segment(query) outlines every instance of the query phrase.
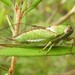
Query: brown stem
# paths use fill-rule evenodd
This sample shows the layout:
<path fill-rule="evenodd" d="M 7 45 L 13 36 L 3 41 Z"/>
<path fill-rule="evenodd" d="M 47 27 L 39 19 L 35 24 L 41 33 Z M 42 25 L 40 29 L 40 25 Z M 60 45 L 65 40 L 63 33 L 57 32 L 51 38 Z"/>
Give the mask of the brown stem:
<path fill-rule="evenodd" d="M 19 30 L 21 23 L 20 24 L 22 17 L 21 10 L 19 6 L 17 4 L 15 10 L 16 16 L 16 20 L 15 31 L 14 36 L 18 35 L 19 34 Z"/>
<path fill-rule="evenodd" d="M 19 5 L 16 5 L 15 10 L 14 9 L 16 16 L 16 24 L 14 28 L 15 28 L 14 31 L 14 33 L 12 35 L 13 37 L 18 35 L 19 33 L 19 31 L 21 23 L 22 16 L 21 11 L 21 9 Z M 16 62 L 16 57 L 12 56 L 11 65 L 9 69 L 9 75 L 14 75 L 15 66 Z M 16 44 L 16 42 L 13 42 L 13 44 Z"/>
<path fill-rule="evenodd" d="M 14 71 L 16 62 L 16 57 L 12 56 L 11 65 L 9 69 L 9 75 L 14 75 Z"/>
<path fill-rule="evenodd" d="M 75 69 L 74 69 L 72 70 L 71 70 L 67 72 L 60 74 L 61 75 L 73 75 L 71 74 L 75 73 Z"/>
<path fill-rule="evenodd" d="M 73 6 L 73 7 L 66 15 L 62 17 L 57 21 L 52 24 L 53 25 L 58 25 L 62 23 L 73 14 L 75 13 L 75 6 Z"/>

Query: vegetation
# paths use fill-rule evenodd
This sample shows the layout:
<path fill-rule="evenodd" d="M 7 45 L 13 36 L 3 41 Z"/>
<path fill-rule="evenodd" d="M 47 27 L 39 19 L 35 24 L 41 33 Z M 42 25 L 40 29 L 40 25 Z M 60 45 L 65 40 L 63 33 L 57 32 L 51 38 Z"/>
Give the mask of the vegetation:
<path fill-rule="evenodd" d="M 56 25 L 60 25 L 60 24 L 68 26 L 66 25 L 68 25 L 72 26 L 75 31 L 75 27 L 75 8 L 75 1 L 73 0 L 0 0 L 0 6 L 1 4 L 0 11 L 1 9 L 0 14 L 0 55 L 3 55 L 0 58 L 0 75 L 35 75 L 74 75 L 75 73 L 75 61 L 74 59 L 75 47 L 72 48 L 72 50 L 70 50 L 72 46 L 73 40 L 72 40 L 66 43 L 72 44 L 67 46 L 66 47 L 62 46 L 53 47 L 49 53 L 50 56 L 44 55 L 46 54 L 46 50 L 41 52 L 37 52 L 40 50 L 45 46 L 36 46 L 36 48 L 33 44 L 33 46 L 28 46 L 24 48 L 24 45 L 12 45 L 15 44 L 19 44 L 16 42 L 12 42 L 12 39 L 9 38 L 16 36 L 17 36 L 23 32 L 25 32 L 33 29 L 39 27 L 44 27 L 44 28 L 49 26 Z M 74 34 L 70 37 L 74 37 L 75 34 L 73 33 Z M 27 57 L 20 57 L 22 56 L 29 56 Z M 12 56 L 12 61 L 11 58 L 11 57 L 8 56 Z M 18 57 L 13 57 L 15 56 L 20 56 Z M 11 48 L 12 47 L 14 48 Z"/>

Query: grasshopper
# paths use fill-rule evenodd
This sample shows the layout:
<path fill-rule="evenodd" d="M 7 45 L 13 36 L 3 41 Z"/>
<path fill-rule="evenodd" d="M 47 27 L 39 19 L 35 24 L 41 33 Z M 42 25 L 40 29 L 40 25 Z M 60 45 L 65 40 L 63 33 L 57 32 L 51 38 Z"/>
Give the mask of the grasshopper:
<path fill-rule="evenodd" d="M 28 43 L 26 42 L 30 43 L 39 43 L 37 44 L 43 43 L 41 44 L 46 43 L 45 47 L 41 50 L 45 50 L 49 45 L 50 47 L 48 49 L 46 55 L 51 49 L 51 48 L 59 43 L 61 42 L 59 41 L 65 41 L 68 37 L 69 39 L 69 37 L 73 32 L 73 28 L 71 26 L 59 25 L 57 26 L 52 26 L 45 28 L 38 28 L 30 30 L 26 32 L 22 33 L 19 35 L 12 38 L 14 41 L 21 43 Z M 35 45 L 36 44 L 34 44 L 34 45 Z"/>
<path fill-rule="evenodd" d="M 73 32 L 73 28 L 71 26 L 59 25 L 58 26 L 54 25 L 56 26 L 51 26 L 46 28 L 42 27 L 37 27 L 39 28 L 36 27 L 35 29 L 29 30 L 20 34 L 17 36 L 10 38 L 8 38 L 19 43 L 22 45 L 22 44 L 26 44 L 23 46 L 27 45 L 26 46 L 34 45 L 32 46 L 40 45 L 38 46 L 43 45 L 46 46 L 40 51 L 47 49 L 45 48 L 49 47 L 46 53 L 46 54 L 50 51 L 52 47 L 60 43 L 61 42 L 63 42 L 69 38 L 70 38 L 70 36 Z M 12 45 L 7 44 L 3 45 L 5 44 L 0 44 L 0 45 L 5 46 L 13 46 L 11 45 L 16 46 L 12 44 Z"/>

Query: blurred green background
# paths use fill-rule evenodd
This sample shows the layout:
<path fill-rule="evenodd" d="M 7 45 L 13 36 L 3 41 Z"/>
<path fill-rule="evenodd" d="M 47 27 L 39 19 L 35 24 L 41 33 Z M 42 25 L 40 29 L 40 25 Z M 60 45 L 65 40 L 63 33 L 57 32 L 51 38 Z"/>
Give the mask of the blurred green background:
<path fill-rule="evenodd" d="M 13 75 L 75 75 L 75 55 L 71 55 L 73 54 L 69 55 L 57 56 L 51 56 L 35 57 L 17 57 L 17 62 L 15 68 L 15 74 Z M 43 0 L 38 6 L 29 12 L 28 13 L 26 16 L 27 17 L 23 19 L 23 23 L 24 21 L 26 25 L 25 24 L 25 28 L 27 25 L 32 25 L 30 24 L 34 25 L 46 27 L 49 26 L 58 20 L 59 20 L 59 18 L 67 14 L 75 4 L 75 0 Z M 1 42 L 5 41 L 1 39 L 9 36 L 11 36 L 11 32 L 9 28 L 8 27 L 8 23 L 5 15 L 8 14 L 9 14 L 9 15 L 12 19 L 13 20 L 14 13 L 12 9 L 12 7 L 10 7 L 5 4 L 1 2 L 0 3 L 0 28 L 1 28 L 0 32 L 0 36 Z M 8 70 L 10 66 L 11 61 L 11 57 L 1 56 L 0 57 L 0 75 L 7 75 Z M 66 20 L 61 24 L 70 25 L 74 27 L 75 27 L 75 14 L 72 15 Z M 27 4 L 29 5 L 31 4 L 32 0 L 28 0 Z M 15 1 L 16 0 L 12 0 L 13 4 Z M 5 29 L 2 29 L 3 28 Z M 75 28 L 74 29 L 75 31 Z"/>

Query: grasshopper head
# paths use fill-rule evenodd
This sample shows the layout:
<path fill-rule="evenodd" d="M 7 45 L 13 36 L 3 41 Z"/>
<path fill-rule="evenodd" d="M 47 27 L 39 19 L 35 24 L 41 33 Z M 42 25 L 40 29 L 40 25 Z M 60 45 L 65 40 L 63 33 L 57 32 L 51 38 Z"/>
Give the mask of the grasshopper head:
<path fill-rule="evenodd" d="M 70 26 L 68 27 L 64 30 L 65 34 L 72 34 L 73 32 L 73 28 Z"/>

